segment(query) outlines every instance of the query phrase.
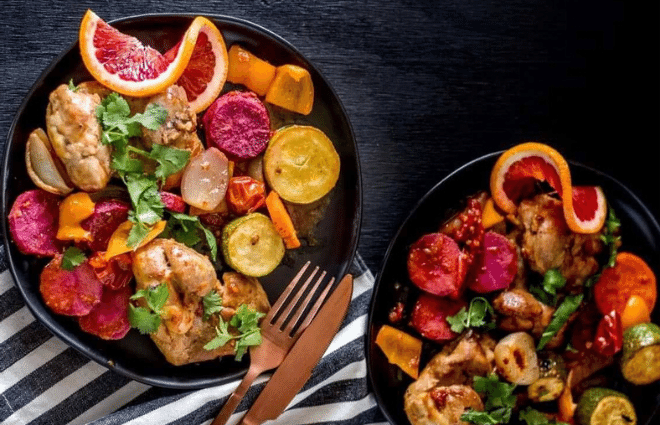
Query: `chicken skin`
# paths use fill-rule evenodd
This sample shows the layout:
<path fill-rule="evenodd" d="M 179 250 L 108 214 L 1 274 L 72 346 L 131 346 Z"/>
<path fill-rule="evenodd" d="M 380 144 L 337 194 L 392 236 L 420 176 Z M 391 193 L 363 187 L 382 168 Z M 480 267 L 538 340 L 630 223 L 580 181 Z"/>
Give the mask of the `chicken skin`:
<path fill-rule="evenodd" d="M 57 155 L 63 163 L 71 181 L 75 186 L 85 191 L 98 191 L 106 186 L 111 176 L 110 163 L 111 148 L 101 143 L 101 136 L 102 130 L 96 116 L 96 109 L 100 102 L 99 95 L 69 89 L 68 85 L 61 85 L 50 94 L 46 117 L 47 132 L 52 145 Z"/>
<path fill-rule="evenodd" d="M 169 239 L 156 239 L 133 253 L 133 271 L 135 276 L 137 289 L 145 289 L 158 286 L 162 283 L 166 284 L 169 296 L 163 308 L 162 321 L 157 331 L 151 334 L 152 339 L 169 362 L 176 366 L 191 363 L 209 360 L 236 352 L 232 341 L 213 350 L 207 350 L 202 347 L 216 336 L 217 316 L 212 316 L 207 320 L 203 320 L 203 297 L 213 291 L 220 295 L 223 307 L 221 315 L 225 321 L 230 320 L 239 306 L 244 303 L 249 307 L 265 313 L 270 307 L 266 294 L 258 280 L 235 273 L 224 273 L 222 283 L 218 280 L 215 270 L 207 257 L 184 245 Z"/>

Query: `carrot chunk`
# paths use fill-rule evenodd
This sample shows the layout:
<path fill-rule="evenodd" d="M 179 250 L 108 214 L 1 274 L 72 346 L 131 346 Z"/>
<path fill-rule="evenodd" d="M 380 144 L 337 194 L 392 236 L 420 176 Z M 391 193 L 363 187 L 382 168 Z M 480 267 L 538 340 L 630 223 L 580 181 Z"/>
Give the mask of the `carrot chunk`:
<path fill-rule="evenodd" d="M 287 249 L 294 249 L 300 247 L 300 242 L 297 237 L 296 232 L 289 214 L 279 196 L 275 191 L 271 191 L 266 199 L 266 205 L 272 221 L 277 231 L 283 239 Z"/>

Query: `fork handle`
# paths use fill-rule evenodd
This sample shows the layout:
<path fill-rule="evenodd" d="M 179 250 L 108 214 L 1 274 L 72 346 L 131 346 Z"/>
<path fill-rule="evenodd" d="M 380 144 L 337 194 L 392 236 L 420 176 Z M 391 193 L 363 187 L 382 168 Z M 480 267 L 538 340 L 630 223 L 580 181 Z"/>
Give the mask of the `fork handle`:
<path fill-rule="evenodd" d="M 251 366 L 241 382 L 231 395 L 227 402 L 225 404 L 220 412 L 211 425 L 222 425 L 226 424 L 232 414 L 236 409 L 238 405 L 243 398 L 248 389 L 252 383 L 263 371 L 261 367 L 253 367 Z"/>

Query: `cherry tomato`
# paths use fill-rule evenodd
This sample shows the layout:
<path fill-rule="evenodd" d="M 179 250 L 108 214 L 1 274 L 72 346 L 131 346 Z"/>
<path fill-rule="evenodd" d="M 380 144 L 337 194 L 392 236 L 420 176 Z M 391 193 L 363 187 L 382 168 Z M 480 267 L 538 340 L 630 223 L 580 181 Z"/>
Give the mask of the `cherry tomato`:
<path fill-rule="evenodd" d="M 601 354 L 607 356 L 612 356 L 616 353 L 621 350 L 623 341 L 623 333 L 620 316 L 615 310 L 613 310 L 603 317 L 599 323 L 594 341 L 594 349 Z"/>
<path fill-rule="evenodd" d="M 227 199 L 230 209 L 235 213 L 239 215 L 244 215 L 253 212 L 261 207 L 265 205 L 266 195 L 265 184 L 248 176 L 239 176 L 230 179 L 227 191 Z"/>

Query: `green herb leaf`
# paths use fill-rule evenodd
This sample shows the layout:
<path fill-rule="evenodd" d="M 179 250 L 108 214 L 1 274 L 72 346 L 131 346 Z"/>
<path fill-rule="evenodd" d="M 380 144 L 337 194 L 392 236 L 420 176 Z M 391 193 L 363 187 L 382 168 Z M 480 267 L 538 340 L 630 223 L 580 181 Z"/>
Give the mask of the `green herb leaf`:
<path fill-rule="evenodd" d="M 568 295 L 553 314 L 551 321 L 543 332 L 542 336 L 537 345 L 537 350 L 542 350 L 545 346 L 567 321 L 570 315 L 578 309 L 583 299 L 584 294 L 579 294 L 577 295 Z"/>
<path fill-rule="evenodd" d="M 613 267 L 616 263 L 616 259 L 618 248 L 621 238 L 618 234 L 621 224 L 614 211 L 610 206 L 608 209 L 608 217 L 605 224 L 606 231 L 601 236 L 601 240 L 608 246 L 609 254 L 607 265 L 607 267 Z"/>
<path fill-rule="evenodd" d="M 492 316 L 494 312 L 493 308 L 485 298 L 481 297 L 474 297 L 471 301 L 467 310 L 464 306 L 456 315 L 445 318 L 450 325 L 453 332 L 460 333 L 469 328 L 483 327 L 487 325 L 491 325 L 491 323 L 485 320 L 489 312 Z"/>
<path fill-rule="evenodd" d="M 557 291 L 566 285 L 566 279 L 563 277 L 558 269 L 551 269 L 545 273 L 543 281 L 539 284 L 532 284 L 530 287 L 530 292 L 540 301 L 547 305 L 555 306 L 557 302 Z"/>
<path fill-rule="evenodd" d="M 194 247 L 201 242 L 200 231 L 204 236 L 207 244 L 211 252 L 211 256 L 213 260 L 217 259 L 217 241 L 213 233 L 201 224 L 198 217 L 176 212 L 170 212 L 170 217 L 168 221 L 168 231 L 177 241 L 185 244 L 190 247 Z"/>
<path fill-rule="evenodd" d="M 235 337 L 229 333 L 228 327 L 228 323 L 223 321 L 220 317 L 218 327 L 216 327 L 216 336 L 206 344 L 203 348 L 206 350 L 213 350 L 223 346 Z"/>
<path fill-rule="evenodd" d="M 204 347 L 208 351 L 224 345 L 232 339 L 236 339 L 235 353 L 235 360 L 239 362 L 250 346 L 260 345 L 262 341 L 261 332 L 258 322 L 260 318 L 265 314 L 252 309 L 245 304 L 241 304 L 237 309 L 235 314 L 228 324 L 237 329 L 239 335 L 233 335 L 229 332 L 227 323 L 219 316 L 219 324 L 216 328 L 216 337 L 207 343 Z"/>
<path fill-rule="evenodd" d="M 128 318 L 132 327 L 136 328 L 143 334 L 147 334 L 155 332 L 160 327 L 162 310 L 169 296 L 168 288 L 164 283 L 147 289 L 141 289 L 129 298 L 135 300 L 143 298 L 147 302 L 147 307 L 139 307 L 129 304 Z"/>
<path fill-rule="evenodd" d="M 70 79 L 68 85 L 68 89 L 72 91 L 73 92 L 77 92 L 79 88 L 79 87 L 74 84 L 73 79 Z"/>
<path fill-rule="evenodd" d="M 169 176 L 182 170 L 188 162 L 190 155 L 190 151 L 174 148 L 173 148 L 158 144 L 154 144 L 150 153 L 149 157 L 154 160 L 159 164 L 154 173 L 156 178 L 162 181 L 166 179 Z"/>
<path fill-rule="evenodd" d="M 527 423 L 527 425 L 569 425 L 563 422 L 558 422 L 555 420 L 551 420 L 542 413 L 528 406 L 527 409 L 519 412 L 519 420 Z"/>
<path fill-rule="evenodd" d="M 474 390 L 484 395 L 484 411 L 467 410 L 461 417 L 462 420 L 480 425 L 484 425 L 508 423 L 511 417 L 512 411 L 516 404 L 516 397 L 513 393 L 515 385 L 500 381 L 496 374 L 492 374 L 486 377 L 475 376 L 473 386 Z"/>
<path fill-rule="evenodd" d="M 79 248 L 75 247 L 70 247 L 66 249 L 63 255 L 61 264 L 61 268 L 65 270 L 71 271 L 76 267 L 81 264 L 87 259 L 85 255 Z"/>
<path fill-rule="evenodd" d="M 212 290 L 206 295 L 202 299 L 203 309 L 204 313 L 203 316 L 203 320 L 206 321 L 212 315 L 222 310 L 222 299 L 220 295 L 216 291 Z"/>

